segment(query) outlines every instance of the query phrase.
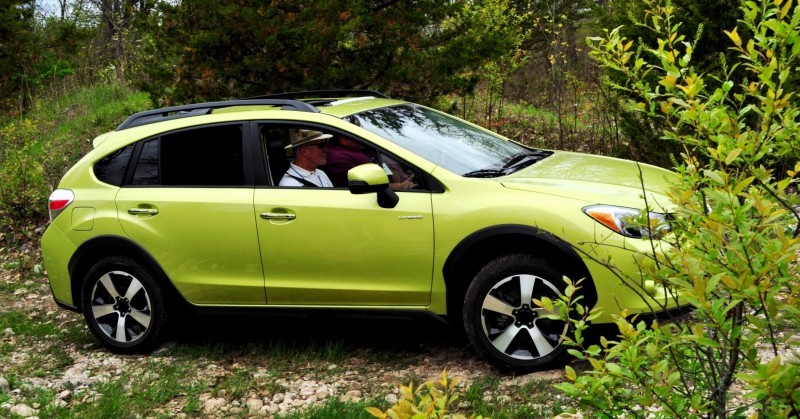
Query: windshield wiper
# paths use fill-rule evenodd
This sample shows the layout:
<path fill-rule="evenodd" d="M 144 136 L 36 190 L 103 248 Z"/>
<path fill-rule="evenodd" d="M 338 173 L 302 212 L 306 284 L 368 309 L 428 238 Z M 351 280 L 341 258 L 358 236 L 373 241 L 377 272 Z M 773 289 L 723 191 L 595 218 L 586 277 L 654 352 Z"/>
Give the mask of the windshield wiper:
<path fill-rule="evenodd" d="M 537 162 L 551 155 L 551 151 L 538 150 L 534 152 L 526 152 L 515 155 L 503 166 L 503 169 L 514 169 L 507 172 L 512 173 Z"/>
<path fill-rule="evenodd" d="M 487 178 L 497 177 L 507 175 L 537 162 L 553 154 L 553 151 L 541 150 L 534 150 L 514 155 L 513 157 L 500 168 L 486 168 L 473 171 L 463 174 L 464 177 Z"/>
<path fill-rule="evenodd" d="M 465 177 L 484 178 L 490 178 L 502 176 L 507 174 L 508 170 L 506 169 L 481 169 L 473 171 L 461 175 Z"/>

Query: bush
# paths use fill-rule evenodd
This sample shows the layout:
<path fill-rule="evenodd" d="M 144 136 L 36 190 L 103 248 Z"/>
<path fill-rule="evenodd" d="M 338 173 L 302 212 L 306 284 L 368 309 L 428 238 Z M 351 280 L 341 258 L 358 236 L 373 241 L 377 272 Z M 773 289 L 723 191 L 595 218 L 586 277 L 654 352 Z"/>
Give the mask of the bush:
<path fill-rule="evenodd" d="M 375 407 L 370 407 L 366 410 L 375 417 L 383 419 L 390 418 L 416 418 L 420 419 L 433 418 L 465 418 L 465 415 L 449 413 L 450 405 L 459 398 L 459 391 L 458 386 L 460 378 L 448 379 L 446 370 L 444 370 L 438 382 L 428 381 L 415 389 L 412 382 L 408 386 L 400 385 L 400 399 L 385 412 Z"/>
<path fill-rule="evenodd" d="M 34 239 L 33 229 L 47 221 L 47 198 L 66 171 L 91 148 L 92 139 L 104 131 L 111 130 L 128 115 L 149 106 L 146 96 L 140 93 L 133 93 L 122 85 L 101 84 L 87 87 L 78 87 L 68 84 L 62 92 L 38 99 L 28 114 L 0 122 L 0 137 L 4 138 L 0 146 L 0 236 L 7 246 Z"/>
<path fill-rule="evenodd" d="M 592 369 L 582 374 L 567 366 L 567 382 L 556 386 L 567 394 L 578 399 L 598 416 L 709 417 L 743 416 L 749 412 L 770 417 L 797 417 L 800 413 L 800 363 L 797 356 L 800 344 L 794 335 L 800 322 L 799 280 L 796 260 L 800 246 L 800 216 L 797 212 L 796 179 L 800 166 L 797 161 L 800 109 L 786 83 L 800 56 L 800 10 L 789 0 L 746 2 L 743 6 L 744 20 L 727 34 L 739 60 L 722 74 L 699 74 L 691 64 L 695 45 L 678 32 L 681 24 L 672 20 L 672 6 L 668 0 L 647 0 L 646 16 L 639 24 L 655 33 L 658 46 L 639 45 L 621 36 L 618 28 L 607 32 L 605 37 L 590 39 L 593 56 L 609 70 L 620 73 L 627 82 L 613 87 L 624 90 L 632 98 L 626 106 L 666 125 L 662 138 L 681 143 L 684 149 L 668 194 L 674 206 L 671 235 L 663 244 L 664 253 L 656 252 L 639 260 L 644 278 L 673 290 L 696 309 L 689 322 L 647 322 L 628 319 L 624 311 L 615 318 L 621 334 L 616 342 L 605 340 L 584 350 L 571 350 L 580 359 L 588 361 Z M 541 303 L 560 309 L 562 318 L 575 303 L 568 294 L 562 301 Z M 589 312 L 574 324 L 579 331 L 596 312 Z M 744 83 L 734 84 L 733 72 L 744 71 Z M 796 162 L 785 172 L 778 171 L 787 160 Z M 633 288 L 643 279 L 623 278 Z M 752 39 L 742 40 L 739 32 L 752 32 Z M 580 332 L 572 343 L 583 344 Z"/>

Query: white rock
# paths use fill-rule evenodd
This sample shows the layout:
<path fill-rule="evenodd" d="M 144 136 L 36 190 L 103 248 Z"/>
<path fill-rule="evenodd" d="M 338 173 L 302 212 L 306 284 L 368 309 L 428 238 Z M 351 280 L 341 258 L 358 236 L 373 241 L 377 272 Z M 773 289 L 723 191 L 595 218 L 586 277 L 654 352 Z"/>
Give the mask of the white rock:
<path fill-rule="evenodd" d="M 64 379 L 72 381 L 73 380 L 84 380 L 88 378 L 88 374 L 84 370 L 85 365 L 74 365 L 68 369 L 64 374 Z"/>
<path fill-rule="evenodd" d="M 361 400 L 362 395 L 361 391 L 357 390 L 351 390 L 347 392 L 346 392 L 343 398 L 343 400 L 357 402 Z"/>
<path fill-rule="evenodd" d="M 3 377 L 0 377 L 0 393 L 10 392 L 10 385 L 7 379 Z"/>
<path fill-rule="evenodd" d="M 68 401 L 69 400 L 72 398 L 72 392 L 69 390 L 65 390 L 61 392 L 56 396 L 56 399 Z"/>
<path fill-rule="evenodd" d="M 264 405 L 263 401 L 259 399 L 255 398 L 249 398 L 245 403 L 251 413 L 254 413 L 261 410 L 261 409 Z"/>
<path fill-rule="evenodd" d="M 20 404 L 13 406 L 10 410 L 11 413 L 23 417 L 31 417 L 37 415 L 38 411 L 24 404 Z"/>
<path fill-rule="evenodd" d="M 61 399 L 55 399 L 52 403 L 51 405 L 56 408 L 63 408 L 67 406 L 68 404 L 65 400 Z"/>
<path fill-rule="evenodd" d="M 227 401 L 222 398 L 209 398 L 204 404 L 204 413 L 209 414 L 216 412 L 220 410 L 227 406 Z"/>

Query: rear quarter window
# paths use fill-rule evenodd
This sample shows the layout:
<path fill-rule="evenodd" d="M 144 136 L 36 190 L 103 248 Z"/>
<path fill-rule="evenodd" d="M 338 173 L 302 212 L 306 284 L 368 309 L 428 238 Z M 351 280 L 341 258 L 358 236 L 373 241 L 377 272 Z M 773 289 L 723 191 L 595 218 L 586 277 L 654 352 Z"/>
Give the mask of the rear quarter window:
<path fill-rule="evenodd" d="M 110 154 L 95 163 L 93 170 L 97 179 L 105 183 L 117 186 L 121 186 L 131 157 L 134 146 L 129 145 Z"/>

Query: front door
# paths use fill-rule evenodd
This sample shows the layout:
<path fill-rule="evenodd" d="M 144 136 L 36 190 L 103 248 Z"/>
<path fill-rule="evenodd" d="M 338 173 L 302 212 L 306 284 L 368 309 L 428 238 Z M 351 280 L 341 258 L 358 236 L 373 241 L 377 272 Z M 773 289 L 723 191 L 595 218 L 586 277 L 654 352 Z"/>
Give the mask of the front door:
<path fill-rule="evenodd" d="M 375 194 L 355 195 L 344 189 L 322 188 L 262 188 L 255 191 L 255 214 L 263 262 L 268 305 L 379 306 L 427 306 L 430 302 L 433 253 L 433 226 L 430 192 L 398 192 L 400 199 L 396 208 L 379 208 Z"/>

